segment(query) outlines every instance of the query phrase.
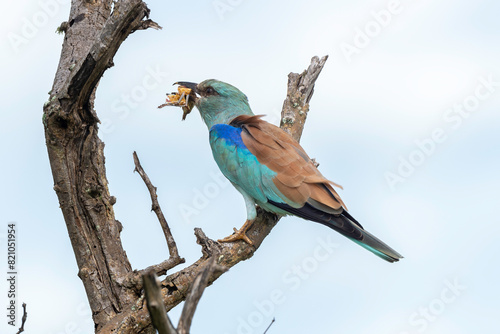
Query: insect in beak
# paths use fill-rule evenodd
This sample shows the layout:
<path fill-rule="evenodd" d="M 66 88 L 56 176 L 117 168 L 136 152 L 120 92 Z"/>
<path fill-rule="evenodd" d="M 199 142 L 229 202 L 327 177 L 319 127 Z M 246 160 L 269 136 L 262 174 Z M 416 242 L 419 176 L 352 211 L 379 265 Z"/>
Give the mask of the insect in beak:
<path fill-rule="evenodd" d="M 157 107 L 162 108 L 166 106 L 176 106 L 182 108 L 183 112 L 182 120 L 185 120 L 186 116 L 191 112 L 195 105 L 196 99 L 195 89 L 187 87 L 182 84 L 185 82 L 178 82 L 174 84 L 179 84 L 177 92 L 173 92 L 167 95 L 166 103 L 163 104 Z"/>

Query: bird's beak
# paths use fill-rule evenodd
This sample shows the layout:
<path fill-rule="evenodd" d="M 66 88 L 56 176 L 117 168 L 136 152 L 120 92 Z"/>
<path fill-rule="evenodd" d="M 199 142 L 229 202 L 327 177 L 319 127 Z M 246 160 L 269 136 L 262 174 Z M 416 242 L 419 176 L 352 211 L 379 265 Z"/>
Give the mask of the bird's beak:
<path fill-rule="evenodd" d="M 185 82 L 181 81 L 182 82 L 177 82 L 173 84 L 175 85 L 179 85 L 179 86 L 191 89 L 194 94 L 198 94 L 197 89 L 198 84 L 196 83 L 189 82 Z"/>

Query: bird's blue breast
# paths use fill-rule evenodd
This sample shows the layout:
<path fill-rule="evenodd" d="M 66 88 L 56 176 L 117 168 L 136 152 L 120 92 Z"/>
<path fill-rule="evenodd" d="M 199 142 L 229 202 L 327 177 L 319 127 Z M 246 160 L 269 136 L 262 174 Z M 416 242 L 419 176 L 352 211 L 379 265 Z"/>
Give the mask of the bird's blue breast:
<path fill-rule="evenodd" d="M 223 124 L 216 124 L 210 129 L 210 133 L 216 137 L 220 139 L 224 139 L 227 145 L 231 145 L 241 149 L 247 149 L 242 139 L 241 134 L 242 129 L 234 127 L 229 125 Z"/>

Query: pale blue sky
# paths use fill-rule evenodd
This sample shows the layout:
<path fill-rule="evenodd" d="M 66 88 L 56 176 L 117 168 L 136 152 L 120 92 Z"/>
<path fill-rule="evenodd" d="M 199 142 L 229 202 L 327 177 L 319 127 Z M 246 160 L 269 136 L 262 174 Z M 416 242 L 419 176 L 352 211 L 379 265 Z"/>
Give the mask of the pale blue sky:
<path fill-rule="evenodd" d="M 199 81 L 214 77 L 239 87 L 248 96 L 254 112 L 276 123 L 284 99 L 288 72 L 304 70 L 313 55 L 331 55 L 316 85 L 302 142 L 309 155 L 318 159 L 322 174 L 345 187 L 340 193 L 352 214 L 371 232 L 406 256 L 399 264 L 388 264 L 324 226 L 295 218 L 283 218 L 252 259 L 236 266 L 206 290 L 194 319 L 192 334 L 262 333 L 275 316 L 276 322 L 268 333 L 303 333 L 460 334 L 495 332 L 500 299 L 498 255 L 500 164 L 500 27 L 498 2 L 490 1 L 371 1 L 323 1 L 296 2 L 220 0 L 178 3 L 150 1 L 151 18 L 164 27 L 162 31 L 137 31 L 126 40 L 98 86 L 96 108 L 101 121 L 101 136 L 105 142 L 106 165 L 111 195 L 116 196 L 115 214 L 124 226 L 122 241 L 135 270 L 162 261 L 168 254 L 144 184 L 133 170 L 132 153 L 135 149 L 154 184 L 158 187 L 159 198 L 182 254 L 190 264 L 201 255 L 192 230 L 200 226 L 210 238 L 221 238 L 243 223 L 246 216 L 243 199 L 230 185 L 222 182 L 208 144 L 207 131 L 196 110 L 182 123 L 180 109 L 157 109 L 176 81 Z M 1 14 L 2 48 L 1 132 L 1 185 L 0 258 L 4 258 L 6 223 L 16 221 L 19 232 L 19 302 L 27 302 L 29 314 L 26 330 L 44 334 L 92 332 L 86 297 L 56 197 L 45 147 L 41 118 L 58 62 L 63 36 L 54 33 L 57 26 L 69 16 L 69 0 L 18 1 Z M 0 280 L 1 305 L 7 304 L 5 279 Z M 15 332 L 2 316 L 1 333 Z M 228 12 L 216 12 L 217 3 L 232 7 Z M 176 322 L 180 313 L 179 307 L 169 314 Z M 0 273 L 6 273 L 6 261 L 0 261 Z M 359 36 L 359 32 L 368 30 L 369 37 Z"/>

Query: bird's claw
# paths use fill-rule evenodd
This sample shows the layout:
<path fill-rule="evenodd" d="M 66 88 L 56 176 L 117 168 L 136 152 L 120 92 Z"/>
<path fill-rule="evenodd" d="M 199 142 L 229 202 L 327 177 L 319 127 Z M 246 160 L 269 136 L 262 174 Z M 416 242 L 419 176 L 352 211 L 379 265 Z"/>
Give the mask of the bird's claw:
<path fill-rule="evenodd" d="M 247 244 L 252 245 L 253 245 L 253 243 L 246 234 L 246 229 L 244 230 L 243 228 L 239 230 L 238 230 L 235 228 L 233 228 L 233 229 L 235 233 L 227 237 L 217 240 L 220 242 L 233 242 L 238 240 L 242 240 L 246 242 Z"/>

